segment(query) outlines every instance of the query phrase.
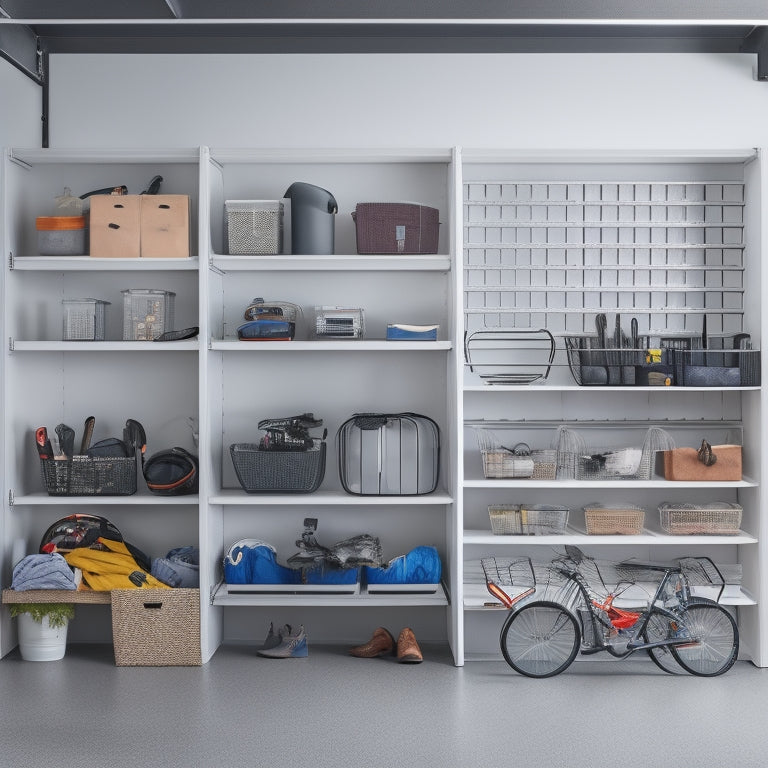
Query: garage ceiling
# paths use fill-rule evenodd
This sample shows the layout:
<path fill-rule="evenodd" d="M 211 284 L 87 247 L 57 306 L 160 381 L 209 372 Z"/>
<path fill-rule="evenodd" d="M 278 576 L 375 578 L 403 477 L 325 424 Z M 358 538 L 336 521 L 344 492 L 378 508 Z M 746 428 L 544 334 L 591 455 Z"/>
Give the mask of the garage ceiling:
<path fill-rule="evenodd" d="M 337 0 L 322 4 L 314 0 L 0 0 L 0 54 L 39 82 L 44 82 L 46 54 L 93 53 L 354 53 L 593 52 L 658 52 L 749 53 L 758 55 L 757 78 L 768 80 L 768 3 L 764 0 L 573 0 Z"/>

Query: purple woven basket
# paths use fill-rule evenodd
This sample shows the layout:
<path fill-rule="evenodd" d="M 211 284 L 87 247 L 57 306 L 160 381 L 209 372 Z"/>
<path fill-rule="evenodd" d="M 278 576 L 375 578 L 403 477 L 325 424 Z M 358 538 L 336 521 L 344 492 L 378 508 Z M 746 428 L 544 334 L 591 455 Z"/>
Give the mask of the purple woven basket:
<path fill-rule="evenodd" d="M 408 203 L 358 203 L 352 216 L 356 226 L 357 250 L 358 254 L 434 254 L 438 253 L 439 227 L 439 211 L 431 207 Z"/>

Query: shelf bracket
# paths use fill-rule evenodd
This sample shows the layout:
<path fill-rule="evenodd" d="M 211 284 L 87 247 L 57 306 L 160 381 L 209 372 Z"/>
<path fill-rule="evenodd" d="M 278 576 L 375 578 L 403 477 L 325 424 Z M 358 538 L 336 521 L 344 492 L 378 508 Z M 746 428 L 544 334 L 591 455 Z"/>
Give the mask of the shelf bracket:
<path fill-rule="evenodd" d="M 9 353 L 14 351 L 14 341 L 13 337 L 9 337 L 8 342 Z"/>
<path fill-rule="evenodd" d="M 14 259 L 13 252 L 9 252 L 8 263 L 9 272 L 10 270 L 11 272 L 14 268 Z"/>
<path fill-rule="evenodd" d="M 768 81 L 768 26 L 757 26 L 743 40 L 740 50 L 744 53 L 757 53 L 757 80 L 764 81 Z"/>
<path fill-rule="evenodd" d="M 8 495 L 8 502 L 10 508 L 14 505 L 15 499 L 14 493 L 12 489 L 10 489 Z"/>

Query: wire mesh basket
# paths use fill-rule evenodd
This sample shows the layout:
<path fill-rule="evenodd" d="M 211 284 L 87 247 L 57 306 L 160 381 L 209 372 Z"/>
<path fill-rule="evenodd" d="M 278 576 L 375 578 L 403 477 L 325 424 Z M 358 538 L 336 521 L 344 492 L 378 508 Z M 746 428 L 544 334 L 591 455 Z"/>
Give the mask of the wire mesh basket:
<path fill-rule="evenodd" d="M 40 458 L 42 480 L 49 496 L 124 496 L 136 493 L 137 487 L 137 456 L 125 457 L 94 457 L 83 455 L 78 455 L 68 459 L 56 459 Z"/>
<path fill-rule="evenodd" d="M 707 504 L 663 503 L 659 507 L 661 529 L 672 535 L 733 535 L 739 533 L 742 519 L 742 508 L 739 504 L 724 502 L 715 502 Z"/>
<path fill-rule="evenodd" d="M 351 308 L 324 306 L 314 307 L 315 319 L 315 336 L 319 338 L 340 338 L 361 339 L 364 335 L 364 310 L 360 308 Z"/>
<path fill-rule="evenodd" d="M 615 505 L 591 504 L 584 507 L 586 529 L 587 535 L 638 535 L 642 533 L 645 511 L 642 507 L 630 504 Z"/>
<path fill-rule="evenodd" d="M 657 453 L 674 448 L 674 440 L 665 430 L 654 426 L 648 428 L 641 447 L 631 447 L 608 450 L 602 449 L 589 449 L 583 437 L 569 427 L 561 426 L 557 432 L 558 478 L 582 480 L 615 480 L 628 479 L 649 480 L 655 474 Z"/>
<path fill-rule="evenodd" d="M 281 252 L 283 242 L 283 203 L 278 200 L 226 200 L 225 205 L 225 218 L 227 237 L 228 253 L 237 255 L 244 254 L 275 255 Z"/>
<path fill-rule="evenodd" d="M 313 447 L 305 451 L 288 451 L 262 450 L 256 443 L 239 443 L 230 445 L 230 454 L 239 483 L 247 493 L 271 492 L 310 493 L 318 489 L 324 477 L 326 460 L 326 443 L 315 437 Z"/>
<path fill-rule="evenodd" d="M 555 341 L 551 333 L 545 329 L 490 328 L 476 330 L 465 335 L 465 359 L 470 371 L 478 374 L 485 383 L 490 385 L 509 384 L 527 384 L 546 381 L 555 357 Z"/>
<path fill-rule="evenodd" d="M 481 565 L 486 582 L 494 584 L 504 588 L 511 587 L 518 587 L 523 589 L 535 586 L 537 581 L 532 560 L 527 557 L 514 558 L 492 557 L 481 558 Z"/>
<path fill-rule="evenodd" d="M 487 428 L 479 427 L 474 427 L 475 432 L 481 452 L 484 477 L 490 479 L 531 478 L 534 473 L 535 465 L 529 446 L 523 442 L 510 447 L 502 445 L 497 435 Z"/>
<path fill-rule="evenodd" d="M 493 535 L 557 535 L 564 534 L 566 530 L 569 511 L 568 507 L 538 504 L 534 505 L 517 505 L 502 504 L 487 506 Z"/>

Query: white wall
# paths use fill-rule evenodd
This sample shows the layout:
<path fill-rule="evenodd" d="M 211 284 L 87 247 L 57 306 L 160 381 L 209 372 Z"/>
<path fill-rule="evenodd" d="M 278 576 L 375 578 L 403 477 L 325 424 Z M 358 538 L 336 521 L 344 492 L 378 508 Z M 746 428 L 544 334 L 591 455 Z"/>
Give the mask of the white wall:
<path fill-rule="evenodd" d="M 740 147 L 764 144 L 768 120 L 768 84 L 754 80 L 755 55 L 644 54 L 372 55 L 54 55 L 50 57 L 51 95 L 50 143 L 53 147 L 210 146 L 250 147 L 265 146 L 489 146 L 523 148 Z"/>
<path fill-rule="evenodd" d="M 0 59 L 0 146 L 22 145 L 27 146 L 41 146 L 42 133 L 41 112 L 42 88 L 4 59 Z"/>

